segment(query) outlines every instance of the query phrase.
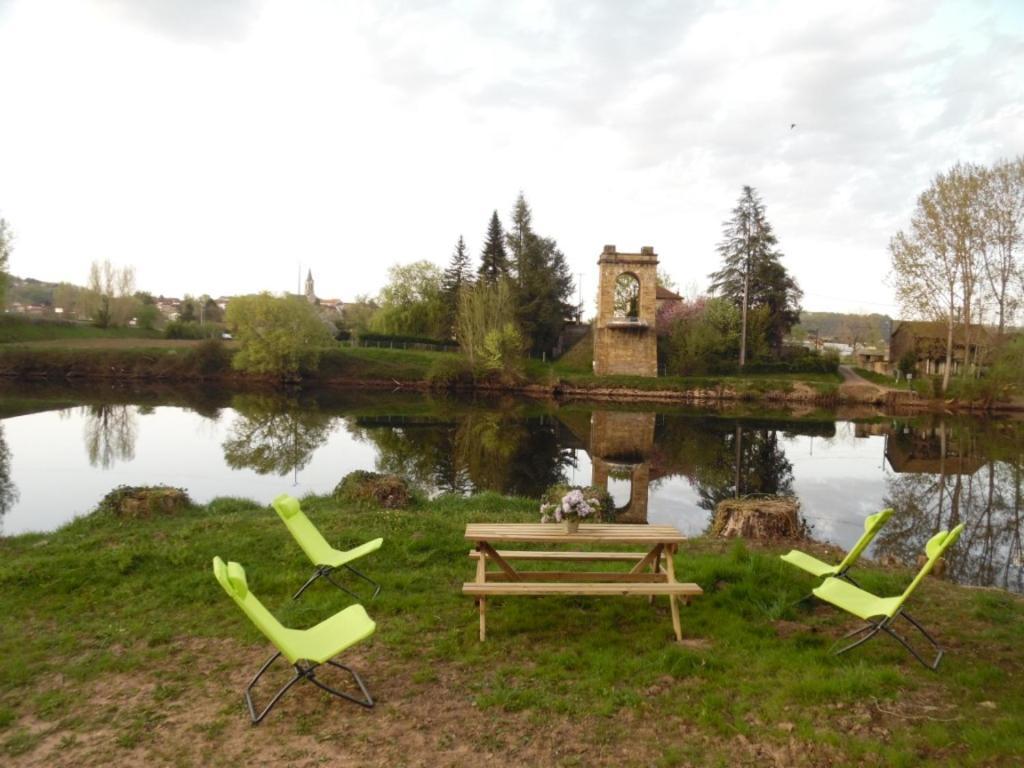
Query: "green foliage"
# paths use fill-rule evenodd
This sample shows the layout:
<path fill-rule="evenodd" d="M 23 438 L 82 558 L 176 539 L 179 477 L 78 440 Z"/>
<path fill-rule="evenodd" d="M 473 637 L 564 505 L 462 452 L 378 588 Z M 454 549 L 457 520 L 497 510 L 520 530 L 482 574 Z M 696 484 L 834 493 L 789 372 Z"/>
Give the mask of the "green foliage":
<path fill-rule="evenodd" d="M 567 317 L 572 315 L 575 308 L 568 303 L 573 289 L 573 281 L 565 258 L 554 239 L 539 236 L 532 228 L 532 212 L 521 192 L 513 209 L 512 226 L 506 238 L 513 257 L 517 324 L 526 344 L 533 353 L 550 355 L 554 349 Z"/>
<path fill-rule="evenodd" d="M 190 361 L 194 370 L 202 376 L 214 376 L 226 372 L 230 366 L 230 357 L 223 343 L 218 338 L 211 338 L 203 341 L 189 352 Z"/>
<path fill-rule="evenodd" d="M 6 296 L 9 279 L 8 271 L 9 267 L 9 260 L 13 247 L 13 235 L 7 222 L 4 218 L 0 217 L 0 311 L 6 305 Z"/>
<path fill-rule="evenodd" d="M 502 280 L 495 283 L 483 281 L 463 289 L 460 299 L 458 318 L 458 339 L 461 347 L 475 371 L 492 373 L 496 371 L 511 374 L 519 370 L 522 364 L 522 336 L 515 325 L 516 309 L 513 290 L 508 281 Z"/>
<path fill-rule="evenodd" d="M 777 249 L 777 239 L 766 217 L 764 205 L 752 187 L 745 185 L 731 219 L 723 223 L 723 237 L 717 248 L 723 262 L 721 269 L 710 276 L 712 292 L 727 298 L 738 307 L 743 307 L 745 288 L 749 279 L 748 308 L 763 309 L 766 313 L 764 328 L 756 330 L 748 324 L 748 354 L 759 338 L 764 340 L 770 349 L 777 354 L 781 349 L 784 338 L 800 318 L 800 300 L 803 292 L 781 263 L 782 254 Z"/>
<path fill-rule="evenodd" d="M 505 238 L 502 226 L 496 210 L 495 209 L 489 222 L 487 234 L 481 254 L 481 262 L 477 272 L 480 280 L 493 284 L 509 277 L 510 272 L 507 254 L 505 248 Z"/>
<path fill-rule="evenodd" d="M 355 470 L 344 477 L 335 488 L 333 494 L 336 499 L 344 502 L 381 507 L 388 509 L 403 509 L 409 507 L 415 499 L 408 483 L 402 477 L 361 470 Z"/>
<path fill-rule="evenodd" d="M 502 374 L 511 375 L 520 371 L 523 355 L 524 344 L 522 335 L 514 323 L 507 323 L 501 327 L 488 330 L 484 337 L 479 356 L 480 364 L 485 371 Z"/>
<path fill-rule="evenodd" d="M 456 325 L 459 296 L 463 287 L 472 283 L 473 275 L 470 264 L 470 260 L 463 237 L 460 235 L 448 266 L 443 275 L 443 293 L 445 309 L 445 326 L 447 333 L 447 338 L 454 338 L 456 333 Z"/>
<path fill-rule="evenodd" d="M 430 261 L 422 260 L 406 265 L 395 265 L 390 268 L 388 283 L 381 291 L 379 298 L 379 309 L 372 319 L 372 329 L 380 333 L 413 336 L 424 336 L 436 339 L 448 337 L 445 296 L 442 283 L 443 277 L 441 270 Z"/>
<path fill-rule="evenodd" d="M 137 327 L 147 330 L 151 330 L 155 328 L 161 317 L 159 310 L 151 303 L 143 303 L 138 308 L 136 313 Z"/>
<path fill-rule="evenodd" d="M 323 348 L 333 345 L 333 337 L 313 306 L 303 298 L 288 297 L 276 298 L 267 293 L 234 298 L 228 306 L 226 321 L 234 330 L 234 334 L 241 347 L 233 359 L 233 366 L 242 371 L 292 378 L 317 370 Z"/>
<path fill-rule="evenodd" d="M 197 322 L 180 319 L 168 322 L 164 329 L 163 336 L 167 339 L 184 339 L 195 340 L 213 338 L 221 333 L 220 326 L 210 325 L 202 325 Z"/>
<path fill-rule="evenodd" d="M 461 356 L 448 355 L 442 357 L 440 356 L 432 362 L 426 374 L 426 381 L 432 388 L 445 389 L 459 389 L 472 387 L 474 379 L 472 369 L 465 358 Z"/>

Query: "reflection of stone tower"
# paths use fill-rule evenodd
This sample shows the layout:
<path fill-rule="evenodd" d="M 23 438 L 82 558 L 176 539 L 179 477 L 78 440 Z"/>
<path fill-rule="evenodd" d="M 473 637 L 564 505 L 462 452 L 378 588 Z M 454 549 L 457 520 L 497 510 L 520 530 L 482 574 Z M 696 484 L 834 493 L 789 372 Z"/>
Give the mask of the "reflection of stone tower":
<path fill-rule="evenodd" d="M 317 301 L 314 288 L 314 282 L 310 269 L 308 271 L 305 283 L 305 296 L 309 302 L 315 304 Z"/>
<path fill-rule="evenodd" d="M 599 276 L 598 309 L 595 326 L 593 371 L 598 375 L 621 374 L 648 376 L 657 376 L 656 321 L 656 271 L 658 259 L 652 247 L 643 246 L 640 253 L 618 253 L 614 245 L 606 245 L 599 259 Z"/>
<path fill-rule="evenodd" d="M 630 480 L 630 499 L 627 505 L 618 510 L 615 522 L 630 523 L 645 523 L 647 519 L 650 475 L 651 471 L 649 457 L 654 445 L 655 413 L 617 412 L 596 411 L 591 415 L 590 454 L 593 474 L 592 485 L 607 489 L 609 477 Z"/>

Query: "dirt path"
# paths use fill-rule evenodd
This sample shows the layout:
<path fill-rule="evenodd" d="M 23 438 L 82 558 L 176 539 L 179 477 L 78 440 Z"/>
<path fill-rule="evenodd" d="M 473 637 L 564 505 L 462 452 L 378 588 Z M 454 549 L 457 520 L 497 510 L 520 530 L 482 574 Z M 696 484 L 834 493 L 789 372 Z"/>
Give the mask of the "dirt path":
<path fill-rule="evenodd" d="M 887 392 L 891 391 L 891 388 L 882 386 L 874 383 L 857 374 L 850 366 L 840 365 L 838 370 L 844 380 L 840 386 L 840 396 L 844 399 L 862 402 L 876 402 L 884 400 Z"/>

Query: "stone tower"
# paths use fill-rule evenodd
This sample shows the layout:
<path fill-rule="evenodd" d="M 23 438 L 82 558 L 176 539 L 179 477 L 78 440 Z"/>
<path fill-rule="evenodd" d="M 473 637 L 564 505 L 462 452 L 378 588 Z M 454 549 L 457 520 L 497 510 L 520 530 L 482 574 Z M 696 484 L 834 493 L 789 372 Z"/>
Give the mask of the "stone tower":
<path fill-rule="evenodd" d="M 308 271 L 305 283 L 305 296 L 309 302 L 315 304 L 317 300 L 314 288 L 314 282 L 310 269 Z"/>
<path fill-rule="evenodd" d="M 594 334 L 594 372 L 599 375 L 623 374 L 645 376 L 657 376 L 656 317 L 656 272 L 658 260 L 653 247 L 645 246 L 637 253 L 619 253 L 614 245 L 605 245 L 599 260 L 598 308 Z"/>

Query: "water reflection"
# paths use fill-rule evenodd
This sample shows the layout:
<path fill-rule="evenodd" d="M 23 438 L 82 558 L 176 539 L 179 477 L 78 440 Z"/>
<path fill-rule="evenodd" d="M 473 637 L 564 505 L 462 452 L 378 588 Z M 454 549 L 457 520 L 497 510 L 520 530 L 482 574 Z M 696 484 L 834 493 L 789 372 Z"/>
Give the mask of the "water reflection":
<path fill-rule="evenodd" d="M 18 499 L 18 491 L 12 478 L 11 454 L 5 438 L 3 425 L 0 423 L 0 527 L 2 527 L 3 518 Z"/>
<path fill-rule="evenodd" d="M 934 532 L 965 523 L 960 545 L 947 553 L 947 570 L 954 580 L 982 584 L 993 584 L 1024 591 L 1024 571 L 1022 567 L 1022 444 L 1017 430 L 985 430 L 970 422 L 941 420 L 919 424 L 896 424 L 886 438 L 886 457 L 895 473 L 888 479 L 885 503 L 897 512 L 879 535 L 875 547 L 876 554 L 905 563 L 915 561 Z"/>
<path fill-rule="evenodd" d="M 360 440 L 372 442 L 377 450 L 376 470 L 400 474 L 431 490 L 461 493 L 473 490 L 492 490 L 507 494 L 538 497 L 549 485 L 566 481 L 566 469 L 575 465 L 574 453 L 559 439 L 563 437 L 558 420 L 546 415 L 539 416 L 529 415 L 514 407 L 508 407 L 495 411 L 467 411 L 446 420 L 420 416 L 361 416 L 348 420 L 348 430 Z"/>
<path fill-rule="evenodd" d="M 91 392 L 77 400 L 66 392 L 10 399 L 0 433 L 0 509 L 8 533 L 51 528 L 88 508 L 116 483 L 164 483 L 187 487 L 200 502 L 218 495 L 248 495 L 267 502 L 282 491 L 280 477 L 302 485 L 301 492 L 326 493 L 352 468 L 400 473 L 430 491 L 459 493 L 487 490 L 536 498 L 550 485 L 567 482 L 605 486 L 614 495 L 620 521 L 672 523 L 691 536 L 705 531 L 720 500 L 752 494 L 796 494 L 817 536 L 848 547 L 860 533 L 863 517 L 889 504 L 897 510 L 869 554 L 912 565 L 933 532 L 963 522 L 967 524 L 960 544 L 949 555 L 948 571 L 956 580 L 1024 589 L 1021 525 L 1024 465 L 1024 422 L 945 418 L 884 418 L 854 423 L 825 418 L 751 417 L 681 410 L 649 410 L 514 400 L 480 402 L 335 392 L 305 393 L 289 398 L 252 394 L 157 392 L 131 398 L 124 392 Z M 54 489 L 54 472 L 75 487 Z M 82 501 L 68 510 L 68 496 Z"/>
<path fill-rule="evenodd" d="M 100 404 L 87 406 L 81 410 L 86 416 L 84 426 L 84 438 L 87 455 L 91 466 L 106 469 L 113 467 L 116 461 L 130 461 L 134 459 L 137 434 L 136 406 Z"/>
<path fill-rule="evenodd" d="M 303 405 L 294 400 L 262 395 L 240 395 L 232 399 L 232 405 L 237 415 L 222 446 L 226 463 L 231 468 L 249 468 L 261 475 L 269 474 L 286 475 L 290 473 L 295 477 L 297 472 L 307 466 L 316 451 L 326 443 L 334 427 L 334 416 L 320 412 L 314 405 Z"/>

